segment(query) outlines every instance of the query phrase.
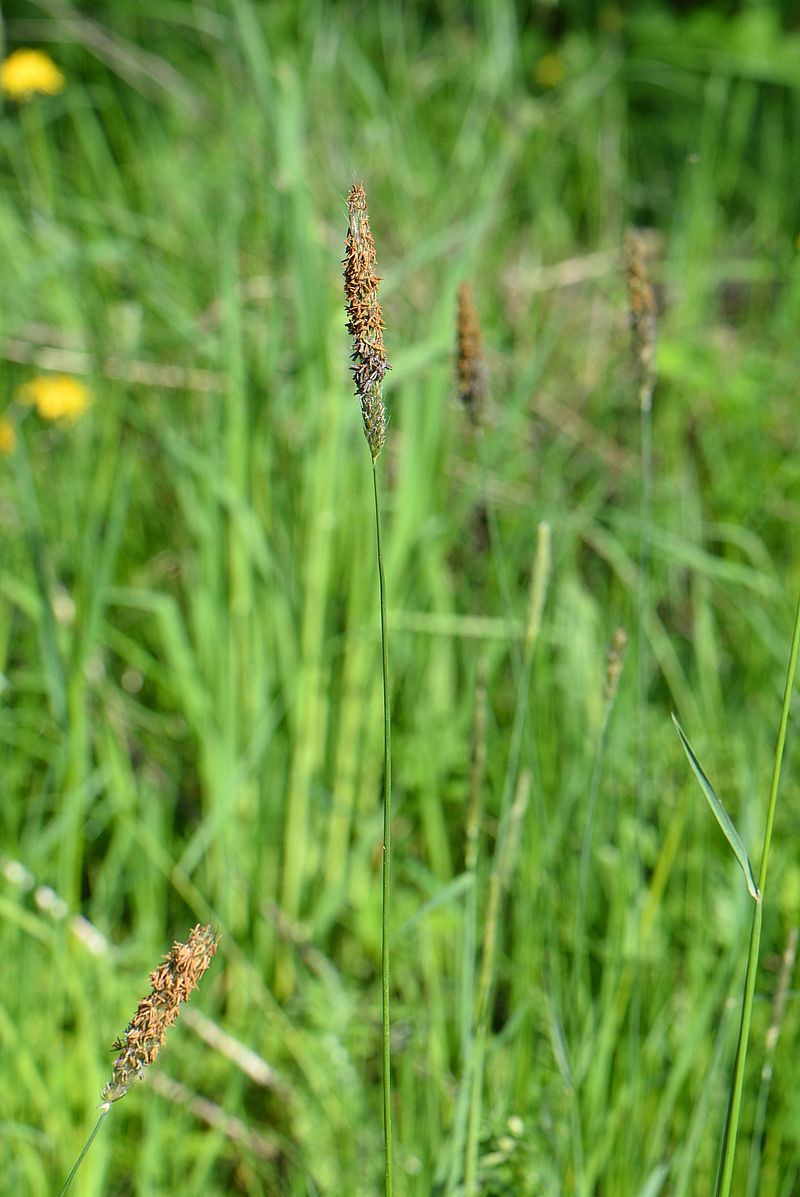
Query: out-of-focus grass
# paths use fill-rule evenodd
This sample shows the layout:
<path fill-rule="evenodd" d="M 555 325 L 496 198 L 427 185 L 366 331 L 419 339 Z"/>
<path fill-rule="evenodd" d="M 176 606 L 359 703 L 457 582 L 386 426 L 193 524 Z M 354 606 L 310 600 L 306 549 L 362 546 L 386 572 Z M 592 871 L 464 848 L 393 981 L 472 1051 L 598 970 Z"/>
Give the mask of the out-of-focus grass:
<path fill-rule="evenodd" d="M 3 1173 L 12 1192 L 51 1194 L 68 1172 L 110 1067 L 111 1047 L 157 953 L 199 918 L 222 929 L 221 953 L 196 1006 L 276 1071 L 249 1073 L 185 1021 L 156 1067 L 262 1136 L 250 1145 L 214 1129 L 150 1078 L 114 1110 L 75 1183 L 77 1193 L 375 1193 L 381 1172 L 379 962 L 381 712 L 369 465 L 348 377 L 339 270 L 349 183 L 363 176 L 369 195 L 393 371 L 384 485 L 395 687 L 395 1065 L 399 1192 L 427 1196 L 449 1176 L 469 999 L 461 989 L 472 904 L 462 877 L 477 660 L 487 658 L 487 765 L 475 904 L 482 917 L 510 748 L 537 522 L 552 526 L 553 574 L 532 676 L 519 768 L 531 771 L 531 798 L 499 931 L 478 1166 L 481 1193 L 707 1193 L 715 1171 L 749 911 L 732 865 L 687 776 L 667 715 L 677 708 L 752 852 L 760 831 L 798 568 L 797 329 L 798 38 L 766 7 L 732 19 L 604 15 L 591 34 L 520 19 L 511 3 L 413 13 L 392 5 L 245 4 L 113 4 L 82 25 L 46 10 L 5 11 L 9 46 L 41 40 L 68 77 L 63 94 L 5 106 L 0 117 L 3 401 L 18 424 L 19 450 L 0 464 L 0 726 L 5 782 L 0 848 L 31 876 L 7 868 L 0 896 Z M 651 556 L 647 792 L 637 797 L 638 426 L 619 253 L 626 222 L 653 225 L 661 307 Z M 778 959 L 797 912 L 795 787 L 789 760 L 755 1013 L 751 1079 L 760 1067 Z M 453 399 L 454 291 L 469 277 L 482 310 L 493 381 L 492 420 L 478 447 Z M 777 1056 L 762 1154 L 762 1194 L 792 1192 L 799 1165 L 794 1073 L 789 1052 Z M 47 367 L 85 374 L 96 403 L 74 424 L 50 424 L 12 400 L 19 384 Z M 633 639 L 607 736 L 603 736 L 605 647 L 620 623 Z M 588 798 L 601 761 L 581 943 L 587 967 L 574 968 L 575 914 Z M 82 913 L 111 945 L 95 955 L 71 928 Z M 496 526 L 495 555 L 487 554 L 476 511 L 488 501 Z M 745 1146 L 755 1114 L 752 1085 L 742 1113 Z M 782 1034 L 795 1034 L 798 1010 L 790 995 Z M 628 1022 L 632 987 L 639 1003 L 634 1051 Z"/>

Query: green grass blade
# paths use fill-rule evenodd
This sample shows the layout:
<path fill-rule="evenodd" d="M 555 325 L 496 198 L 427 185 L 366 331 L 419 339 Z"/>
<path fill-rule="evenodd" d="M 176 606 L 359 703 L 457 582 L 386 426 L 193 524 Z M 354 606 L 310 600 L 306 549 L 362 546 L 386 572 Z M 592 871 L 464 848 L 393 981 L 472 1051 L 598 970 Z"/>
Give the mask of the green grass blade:
<path fill-rule="evenodd" d="M 701 766 L 679 722 L 673 712 L 672 719 L 691 767 L 707 801 L 743 871 L 749 892 L 755 901 L 760 901 L 760 895 L 749 859 L 742 840 L 732 820 Z"/>

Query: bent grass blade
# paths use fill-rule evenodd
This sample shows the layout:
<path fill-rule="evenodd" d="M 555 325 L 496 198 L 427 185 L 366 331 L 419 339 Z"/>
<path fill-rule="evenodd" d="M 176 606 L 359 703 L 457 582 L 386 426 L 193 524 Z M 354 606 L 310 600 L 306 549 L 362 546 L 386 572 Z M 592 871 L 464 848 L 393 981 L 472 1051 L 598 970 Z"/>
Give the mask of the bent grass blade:
<path fill-rule="evenodd" d="M 734 824 L 721 800 L 716 793 L 698 760 L 674 712 L 672 720 L 692 770 L 710 807 L 743 871 L 749 893 L 757 903 L 761 901 L 761 895 L 743 842 Z"/>

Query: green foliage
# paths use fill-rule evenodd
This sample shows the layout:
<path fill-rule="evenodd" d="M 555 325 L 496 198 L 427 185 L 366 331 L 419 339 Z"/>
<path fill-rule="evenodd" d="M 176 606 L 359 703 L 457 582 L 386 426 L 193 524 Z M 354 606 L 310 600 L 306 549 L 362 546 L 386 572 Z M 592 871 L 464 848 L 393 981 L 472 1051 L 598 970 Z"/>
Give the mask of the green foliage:
<path fill-rule="evenodd" d="M 506 794 L 527 774 L 531 795 L 500 902 L 484 1057 L 476 1190 L 483 1194 L 702 1194 L 713 1187 L 728 1084 L 751 903 L 701 802 L 668 722 L 672 708 L 713 747 L 707 765 L 746 844 L 763 828 L 782 677 L 798 580 L 797 328 L 800 321 L 798 35 L 771 4 L 745 6 L 723 21 L 713 5 L 679 18 L 660 6 L 541 5 L 534 21 L 508 0 L 465 6 L 124 2 L 82 7 L 78 27 L 56 7 L 3 6 L 7 48 L 39 41 L 67 75 L 64 92 L 0 111 L 3 401 L 19 446 L 0 462 L 0 730 L 6 790 L 0 817 L 0 902 L 3 1173 L 10 1193 L 55 1193 L 88 1133 L 118 1035 L 159 956 L 197 920 L 220 926 L 220 955 L 191 1006 L 271 1066 L 268 1073 L 182 1015 L 149 1078 L 114 1108 L 75 1181 L 75 1194 L 375 1194 L 381 1181 L 380 998 L 381 679 L 369 460 L 350 386 L 340 269 L 349 185 L 365 179 L 387 325 L 389 434 L 381 465 L 394 710 L 393 1050 L 398 1194 L 457 1193 L 464 1163 L 453 1154 L 475 1028 L 474 989 Z M 643 707 L 637 677 L 640 576 L 639 432 L 619 247 L 628 221 L 652 225 L 660 305 L 649 598 L 643 621 L 652 668 Z M 744 1185 L 778 955 L 796 918 L 798 807 L 790 759 L 776 829 L 736 1168 Z M 454 294 L 469 278 L 483 319 L 492 384 L 491 422 L 476 436 L 453 400 Z M 762 1197 L 793 1191 L 800 1159 L 791 1053 L 777 1053 L 760 1157 Z M 50 422 L 14 398 L 24 380 L 52 369 L 84 377 L 95 403 L 74 423 Z M 487 698 L 483 808 L 474 867 L 465 863 L 476 684 L 483 657 Z M 551 582 L 529 678 L 523 648 L 538 523 L 552 527 Z M 620 624 L 632 639 L 613 710 L 604 699 L 607 644 Z M 209 1126 L 202 1096 L 239 1123 Z M 799 1010 L 790 995 L 781 1035 L 796 1033 Z M 88 941 L 81 915 L 106 937 Z"/>
<path fill-rule="evenodd" d="M 749 893 L 757 903 L 761 898 L 746 849 L 728 813 L 703 770 L 677 719 L 673 716 L 673 721 L 691 768 L 711 809 L 743 872 Z"/>

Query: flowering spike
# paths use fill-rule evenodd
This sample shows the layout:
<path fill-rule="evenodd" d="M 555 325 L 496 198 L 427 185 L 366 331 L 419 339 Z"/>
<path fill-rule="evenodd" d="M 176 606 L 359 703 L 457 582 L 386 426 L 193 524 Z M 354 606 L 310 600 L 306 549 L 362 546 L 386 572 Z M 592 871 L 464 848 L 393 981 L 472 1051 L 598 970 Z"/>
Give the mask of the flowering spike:
<path fill-rule="evenodd" d="M 473 423 L 477 425 L 481 423 L 487 396 L 487 374 L 481 329 L 471 287 L 466 281 L 459 285 L 457 307 L 457 366 L 459 397 L 467 410 Z"/>
<path fill-rule="evenodd" d="M 655 382 L 656 322 L 656 301 L 646 264 L 643 238 L 636 229 L 628 229 L 625 238 L 625 251 L 629 300 L 629 317 L 633 340 L 633 350 L 639 372 L 639 402 L 642 410 L 650 410 Z"/>
<path fill-rule="evenodd" d="M 133 1081 L 143 1077 L 144 1069 L 155 1060 L 168 1029 L 178 1017 L 180 1006 L 196 987 L 216 952 L 219 937 L 211 926 L 195 925 L 186 943 L 176 942 L 159 967 L 150 974 L 151 994 L 140 1001 L 136 1013 L 124 1032 L 112 1045 L 119 1053 L 113 1065 L 112 1078 L 102 1091 L 102 1102 L 113 1102 L 124 1096 Z"/>
<path fill-rule="evenodd" d="M 347 329 L 353 339 L 351 369 L 357 394 L 360 400 L 365 435 L 374 461 L 380 453 L 386 439 L 386 416 L 382 388 L 383 378 L 389 366 L 383 340 L 383 319 L 378 297 L 378 284 L 381 278 L 376 273 L 376 259 L 374 243 L 370 230 L 365 192 L 362 183 L 352 185 L 348 199 L 349 223 L 345 241 L 344 282 L 348 316 Z"/>

